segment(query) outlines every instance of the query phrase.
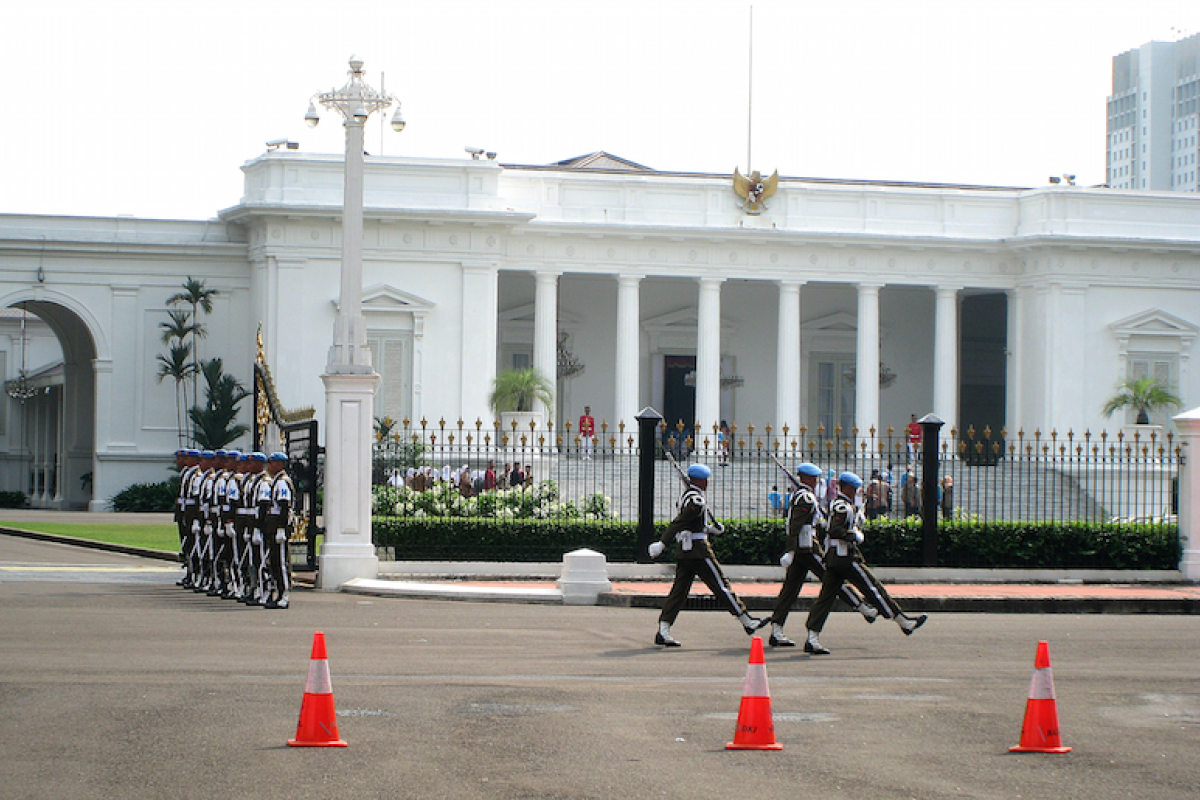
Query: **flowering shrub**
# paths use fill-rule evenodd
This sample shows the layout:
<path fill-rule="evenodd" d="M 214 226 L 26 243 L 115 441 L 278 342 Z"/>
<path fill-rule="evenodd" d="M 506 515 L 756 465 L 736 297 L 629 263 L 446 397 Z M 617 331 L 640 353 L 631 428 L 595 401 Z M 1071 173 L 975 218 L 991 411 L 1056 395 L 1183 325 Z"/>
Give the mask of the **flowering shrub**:
<path fill-rule="evenodd" d="M 560 519 L 607 520 L 614 519 L 611 499 L 600 493 L 585 496 L 578 501 L 561 500 L 557 481 L 544 480 L 531 489 L 525 488 L 485 491 L 476 496 L 465 497 L 451 484 L 439 484 L 430 490 L 419 492 L 407 487 L 376 486 L 372 487 L 372 515 L 385 517 L 446 517 L 504 519 Z"/>

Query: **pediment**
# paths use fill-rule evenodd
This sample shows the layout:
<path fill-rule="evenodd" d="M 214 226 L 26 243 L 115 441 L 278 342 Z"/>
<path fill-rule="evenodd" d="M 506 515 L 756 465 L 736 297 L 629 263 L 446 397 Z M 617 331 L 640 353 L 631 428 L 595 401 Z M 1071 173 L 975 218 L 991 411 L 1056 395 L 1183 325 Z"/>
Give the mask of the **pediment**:
<path fill-rule="evenodd" d="M 1113 323 L 1108 326 L 1119 339 L 1127 339 L 1133 336 L 1146 336 L 1162 338 L 1173 338 L 1189 343 L 1200 331 L 1200 327 L 1160 309 L 1149 309 L 1140 313 Z"/>
<path fill-rule="evenodd" d="M 689 331 L 694 333 L 697 329 L 699 324 L 698 308 L 688 307 L 643 320 L 642 325 L 643 329 L 652 333 L 660 333 Z M 734 331 L 736 326 L 732 321 L 722 317 L 721 322 L 721 332 L 723 337 Z"/>
<path fill-rule="evenodd" d="M 378 284 L 364 289 L 362 299 L 362 310 L 364 314 L 412 313 L 422 315 L 426 314 L 434 308 L 436 304 L 431 301 L 395 288 L 386 284 Z"/>
<path fill-rule="evenodd" d="M 857 316 L 844 312 L 837 312 L 826 316 L 805 322 L 801 326 L 803 332 L 812 333 L 820 332 L 839 333 L 857 333 Z"/>
<path fill-rule="evenodd" d="M 535 319 L 536 303 L 529 303 L 500 311 L 498 315 L 500 326 L 523 327 L 532 327 Z M 582 325 L 583 321 L 581 317 L 568 311 L 558 310 L 558 321 L 559 327 L 570 330 L 578 329 Z"/>

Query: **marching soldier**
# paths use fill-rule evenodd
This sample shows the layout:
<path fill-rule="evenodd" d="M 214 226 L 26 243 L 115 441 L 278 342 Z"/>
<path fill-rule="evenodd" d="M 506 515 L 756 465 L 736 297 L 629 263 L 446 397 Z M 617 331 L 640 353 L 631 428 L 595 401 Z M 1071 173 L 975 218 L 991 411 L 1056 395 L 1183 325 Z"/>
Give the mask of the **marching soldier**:
<path fill-rule="evenodd" d="M 838 593 L 845 582 L 851 583 L 876 606 L 885 618 L 895 620 L 905 635 L 909 635 L 927 621 L 927 615 L 912 618 L 908 617 L 866 566 L 857 545 L 863 541 L 860 516 L 854 501 L 855 495 L 862 486 L 862 480 L 855 473 L 843 472 L 838 479 L 838 496 L 831 505 L 825 559 L 826 570 L 819 596 L 811 610 L 807 622 L 808 633 L 804 651 L 816 655 L 829 654 L 829 650 L 822 646 L 818 638 Z"/>
<path fill-rule="evenodd" d="M 695 578 L 700 577 L 714 594 L 739 621 L 748 635 L 752 635 L 758 630 L 759 620 L 750 615 L 741 599 L 734 593 L 717 560 L 708 539 L 709 535 L 723 530 L 708 510 L 704 494 L 712 473 L 708 466 L 694 463 L 687 470 L 687 485 L 678 502 L 679 511 L 664 533 L 661 540 L 651 544 L 647 550 L 651 558 L 656 558 L 663 553 L 668 543 L 675 542 L 677 560 L 675 581 L 664 603 L 659 619 L 659 630 L 655 637 L 655 644 L 679 648 L 682 644 L 672 637 L 671 627 L 685 602 Z"/>
<path fill-rule="evenodd" d="M 241 600 L 244 595 L 244 586 L 242 569 L 245 549 L 242 538 L 243 527 L 242 504 L 242 488 L 246 475 L 247 455 L 233 450 L 230 454 L 232 471 L 226 483 L 222 517 L 224 528 L 230 549 L 229 577 L 230 575 L 229 599 Z"/>
<path fill-rule="evenodd" d="M 263 524 L 262 534 L 267 553 L 267 566 L 271 581 L 271 593 L 264 606 L 269 609 L 287 609 L 290 601 L 290 567 L 288 549 L 288 542 L 291 526 L 291 512 L 295 490 L 293 482 L 287 471 L 289 459 L 285 453 L 275 452 L 268 457 L 267 468 L 270 479 L 259 484 L 259 502 Z"/>
<path fill-rule="evenodd" d="M 201 551 L 202 570 L 204 577 L 203 588 L 208 596 L 215 597 L 220 595 L 219 579 L 216 568 L 217 531 L 219 508 L 216 496 L 216 483 L 222 472 L 224 451 L 206 451 L 202 451 L 202 465 L 207 457 L 208 465 L 202 482 L 200 499 L 202 519 L 201 537 L 203 545 Z"/>
<path fill-rule="evenodd" d="M 208 577 L 204 559 L 206 541 L 204 532 L 207 510 L 207 504 L 205 500 L 205 484 L 212 467 L 213 452 L 205 450 L 196 452 L 197 466 L 189 476 L 187 492 L 188 525 L 190 533 L 189 559 L 192 575 L 190 583 L 194 592 L 207 591 L 206 581 Z"/>
<path fill-rule="evenodd" d="M 824 549 L 816 534 L 818 528 L 823 527 L 823 517 L 815 492 L 821 471 L 816 465 L 806 462 L 796 468 L 799 484 L 791 496 L 787 526 L 787 549 L 779 563 L 786 569 L 785 579 L 776 601 L 772 615 L 760 622 L 760 628 L 770 624 L 772 631 L 768 640 L 771 647 L 793 647 L 795 642 L 786 637 L 783 630 L 790 610 L 799 595 L 807 574 L 811 572 L 817 580 L 822 580 L 826 572 L 823 560 Z M 851 607 L 859 611 L 868 622 L 874 622 L 879 612 L 866 602 L 849 586 L 843 585 L 840 589 L 840 596 Z"/>

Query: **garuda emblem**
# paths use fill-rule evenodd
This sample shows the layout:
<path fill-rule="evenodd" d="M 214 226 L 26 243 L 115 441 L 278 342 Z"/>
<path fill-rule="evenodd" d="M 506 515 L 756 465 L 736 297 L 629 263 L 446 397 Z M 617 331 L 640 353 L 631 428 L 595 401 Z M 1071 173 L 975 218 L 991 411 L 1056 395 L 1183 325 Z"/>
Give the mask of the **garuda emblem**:
<path fill-rule="evenodd" d="M 747 214 L 756 215 L 768 207 L 765 201 L 776 193 L 779 178 L 777 169 L 769 178 L 764 180 L 759 171 L 753 171 L 749 177 L 742 176 L 736 167 L 733 178 L 735 192 L 744 199 L 741 207 Z"/>

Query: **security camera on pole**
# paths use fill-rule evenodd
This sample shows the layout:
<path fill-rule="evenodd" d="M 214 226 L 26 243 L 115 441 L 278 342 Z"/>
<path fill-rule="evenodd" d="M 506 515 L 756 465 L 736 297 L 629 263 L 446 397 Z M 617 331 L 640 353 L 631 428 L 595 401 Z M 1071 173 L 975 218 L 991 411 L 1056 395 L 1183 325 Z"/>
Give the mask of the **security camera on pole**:
<path fill-rule="evenodd" d="M 348 82 L 341 88 L 314 95 L 304 119 L 311 128 L 319 122 L 316 103 L 339 113 L 344 120 L 346 143 L 344 170 L 343 233 L 340 297 L 334 335 L 323 380 L 326 387 L 325 538 L 319 559 L 319 588 L 332 591 L 353 578 L 377 576 L 378 563 L 371 537 L 371 472 L 374 391 L 379 377 L 372 367 L 362 312 L 363 246 L 364 126 L 372 113 L 397 105 L 391 124 L 397 133 L 404 128 L 399 102 L 393 95 L 380 92 L 363 81 L 363 60 L 351 56 Z"/>

